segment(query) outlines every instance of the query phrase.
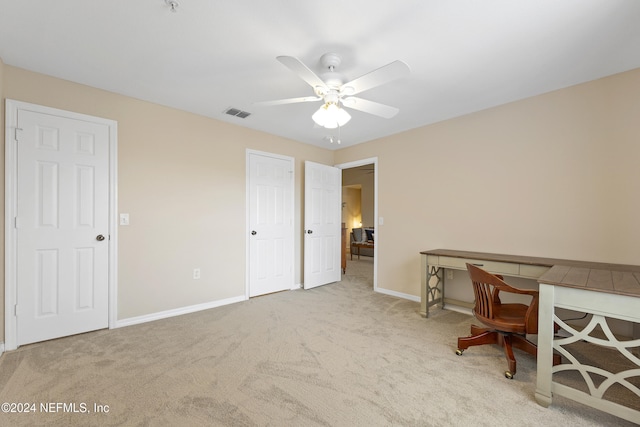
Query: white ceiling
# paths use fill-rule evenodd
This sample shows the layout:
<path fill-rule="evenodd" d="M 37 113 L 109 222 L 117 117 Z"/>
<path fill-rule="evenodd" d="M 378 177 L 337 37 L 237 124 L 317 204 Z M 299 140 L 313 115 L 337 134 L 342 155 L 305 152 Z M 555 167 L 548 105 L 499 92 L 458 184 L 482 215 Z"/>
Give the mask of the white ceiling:
<path fill-rule="evenodd" d="M 4 63 L 191 112 L 326 148 L 341 148 L 597 78 L 640 67 L 640 1 L 634 0 L 271 0 L 214 1 L 210 0 L 180 0 L 176 14 L 161 0 L 0 0 L 0 56 Z M 411 76 L 359 94 L 363 98 L 400 108 L 399 114 L 390 120 L 351 110 L 352 120 L 341 129 L 342 145 L 331 144 L 323 138 L 338 132 L 315 127 L 311 119 L 320 102 L 264 107 L 253 102 L 314 95 L 311 87 L 274 58 L 280 55 L 295 56 L 319 74 L 321 54 L 334 51 L 342 56 L 340 71 L 348 81 L 398 59 L 410 66 Z M 230 106 L 253 113 L 245 120 L 223 114 Z"/>

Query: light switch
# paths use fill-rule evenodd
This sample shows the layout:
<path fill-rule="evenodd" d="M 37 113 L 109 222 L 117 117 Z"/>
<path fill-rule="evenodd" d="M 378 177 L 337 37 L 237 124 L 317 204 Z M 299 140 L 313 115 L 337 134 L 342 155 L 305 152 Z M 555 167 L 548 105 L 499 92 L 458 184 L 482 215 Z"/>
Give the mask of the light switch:
<path fill-rule="evenodd" d="M 120 216 L 120 225 L 125 226 L 129 225 L 129 214 L 127 213 L 121 213 Z"/>
<path fill-rule="evenodd" d="M 379 225 L 383 225 L 384 224 L 384 220 L 383 217 L 379 217 Z"/>

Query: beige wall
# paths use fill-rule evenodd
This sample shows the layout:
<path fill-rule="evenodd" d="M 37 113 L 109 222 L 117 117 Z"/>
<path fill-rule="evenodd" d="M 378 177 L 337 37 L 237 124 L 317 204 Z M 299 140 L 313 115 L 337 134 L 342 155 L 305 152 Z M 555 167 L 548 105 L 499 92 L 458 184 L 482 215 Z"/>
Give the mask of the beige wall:
<path fill-rule="evenodd" d="M 302 282 L 302 180 L 304 159 L 334 165 L 378 156 L 379 209 L 386 222 L 377 228 L 379 287 L 419 297 L 420 267 L 419 251 L 437 247 L 635 264 L 640 263 L 640 228 L 635 224 L 640 216 L 640 168 L 636 167 L 640 152 L 640 69 L 333 152 L 191 114 L 0 64 L 0 96 L 116 120 L 119 127 L 119 212 L 129 212 L 132 225 L 119 228 L 119 320 L 245 294 L 245 152 L 247 148 L 296 157 L 295 283 Z M 202 268 L 202 280 L 191 279 L 192 268 Z M 4 320 L 3 304 L 0 308 L 0 322 Z"/>
<path fill-rule="evenodd" d="M 130 226 L 119 227 L 119 259 L 118 318 L 122 319 L 245 295 L 245 251 L 246 247 L 245 180 L 246 148 L 295 157 L 295 283 L 302 283 L 301 228 L 303 191 L 302 180 L 304 159 L 326 164 L 333 164 L 333 152 L 189 113 L 157 105 L 9 66 L 4 66 L 4 97 L 115 120 L 118 124 L 118 194 L 119 212 L 130 213 Z M 193 267 L 201 267 L 202 279 L 192 280 Z"/>
<path fill-rule="evenodd" d="M 342 150 L 336 153 L 337 164 L 378 156 L 379 215 L 384 217 L 384 225 L 377 228 L 379 287 L 416 296 L 420 295 L 420 250 L 443 248 L 633 264 L 640 264 L 640 196 L 640 140 L 640 69 L 501 106 Z"/>

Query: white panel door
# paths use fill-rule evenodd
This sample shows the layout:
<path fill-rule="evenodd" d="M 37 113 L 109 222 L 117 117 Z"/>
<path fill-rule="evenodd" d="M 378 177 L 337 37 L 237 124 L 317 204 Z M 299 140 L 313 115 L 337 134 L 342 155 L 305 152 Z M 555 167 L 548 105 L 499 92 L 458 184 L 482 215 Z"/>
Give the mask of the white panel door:
<path fill-rule="evenodd" d="M 293 159 L 276 157 L 254 153 L 249 153 L 249 293 L 250 297 L 291 289 L 293 285 Z"/>
<path fill-rule="evenodd" d="M 19 109 L 17 140 L 17 216 L 16 221 L 17 287 L 17 344 L 21 345 L 108 327 L 108 275 L 109 255 L 108 251 L 109 225 L 109 130 L 107 125 Z"/>
<path fill-rule="evenodd" d="M 308 289 L 341 280 L 341 222 L 341 195 L 342 175 L 340 169 L 312 162 L 305 161 L 305 210 L 304 265 L 304 288 Z"/>

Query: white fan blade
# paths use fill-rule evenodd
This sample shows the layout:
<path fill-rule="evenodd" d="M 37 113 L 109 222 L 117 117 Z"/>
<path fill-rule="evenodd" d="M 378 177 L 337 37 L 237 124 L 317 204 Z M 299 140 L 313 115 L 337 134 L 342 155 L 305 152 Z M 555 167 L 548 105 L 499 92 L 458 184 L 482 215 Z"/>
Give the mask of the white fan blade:
<path fill-rule="evenodd" d="M 262 106 L 271 106 L 289 104 L 293 103 L 308 102 L 312 102 L 321 100 L 324 98 L 311 96 L 309 97 L 302 97 L 285 99 L 269 101 L 262 101 L 253 103 L 253 105 Z"/>
<path fill-rule="evenodd" d="M 325 88 L 326 86 L 323 80 L 319 77 L 303 63 L 295 57 L 287 56 L 278 56 L 276 59 L 295 73 L 306 82 L 313 88 L 320 87 Z"/>
<path fill-rule="evenodd" d="M 374 115 L 385 118 L 393 118 L 400 110 L 397 108 L 356 97 L 343 98 L 342 102 L 345 107 L 350 108 Z"/>
<path fill-rule="evenodd" d="M 370 72 L 342 85 L 341 91 L 348 95 L 356 94 L 381 85 L 400 78 L 408 76 L 410 72 L 408 65 L 400 60 L 397 60 Z"/>

